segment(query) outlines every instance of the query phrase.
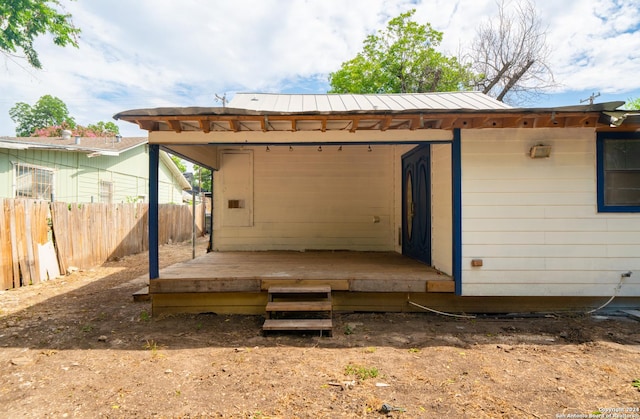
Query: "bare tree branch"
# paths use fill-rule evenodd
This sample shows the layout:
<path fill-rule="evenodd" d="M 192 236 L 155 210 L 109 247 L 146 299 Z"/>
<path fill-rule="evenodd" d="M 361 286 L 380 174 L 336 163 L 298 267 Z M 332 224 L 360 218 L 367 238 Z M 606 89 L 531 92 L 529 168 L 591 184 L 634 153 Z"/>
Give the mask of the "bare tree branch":
<path fill-rule="evenodd" d="M 504 97 L 522 77 L 529 69 L 533 65 L 534 61 L 530 59 L 525 66 L 520 69 L 517 73 L 513 75 L 505 85 L 500 93 L 496 98 L 496 99 L 503 102 Z"/>
<path fill-rule="evenodd" d="M 483 23 L 478 27 L 475 39 L 472 44 L 472 51 L 467 55 L 466 59 L 477 76 L 476 88 L 502 101 L 515 102 L 528 95 L 540 93 L 556 84 L 548 62 L 550 50 L 546 40 L 547 28 L 543 27 L 532 0 L 501 0 L 497 3 L 498 12 L 496 17 Z"/>
<path fill-rule="evenodd" d="M 494 80 L 490 80 L 488 85 L 483 89 L 483 93 L 488 94 L 502 78 L 511 65 L 511 63 L 507 62 L 493 79 Z"/>

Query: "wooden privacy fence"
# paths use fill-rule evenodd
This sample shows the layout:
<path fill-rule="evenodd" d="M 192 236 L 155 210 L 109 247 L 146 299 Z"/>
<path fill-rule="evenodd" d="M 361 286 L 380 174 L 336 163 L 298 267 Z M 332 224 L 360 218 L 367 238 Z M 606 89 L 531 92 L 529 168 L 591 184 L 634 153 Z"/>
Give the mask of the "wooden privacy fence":
<path fill-rule="evenodd" d="M 59 275 L 53 244 L 48 238 L 49 226 L 49 207 L 47 202 L 27 200 L 0 199 L 0 206 L 3 210 L 3 215 L 0 219 L 0 284 L 3 289 L 15 288 L 39 282 L 47 277 Z"/>
<path fill-rule="evenodd" d="M 109 260 L 148 250 L 148 204 L 74 204 L 16 199 L 5 199 L 0 201 L 4 210 L 0 222 L 0 284 L 4 290 L 36 283 L 68 272 L 70 267 L 84 269 L 99 265 Z M 159 206 L 159 243 L 164 244 L 190 240 L 192 236 L 192 207 L 184 205 L 163 204 Z M 202 235 L 204 228 L 203 212 L 200 205 L 196 207 L 196 233 Z"/>

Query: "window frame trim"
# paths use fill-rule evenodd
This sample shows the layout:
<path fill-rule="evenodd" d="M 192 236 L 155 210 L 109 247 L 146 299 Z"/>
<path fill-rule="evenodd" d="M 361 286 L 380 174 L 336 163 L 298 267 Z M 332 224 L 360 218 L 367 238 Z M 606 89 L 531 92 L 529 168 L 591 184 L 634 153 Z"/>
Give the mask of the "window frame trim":
<path fill-rule="evenodd" d="M 39 165 L 30 163 L 25 163 L 18 161 L 11 161 L 12 167 L 12 197 L 15 199 L 28 199 L 40 201 L 46 201 L 51 202 L 55 201 L 55 194 L 56 190 L 55 186 L 56 178 L 56 169 L 48 166 Z M 26 197 L 17 197 L 18 189 L 18 179 L 17 168 L 20 167 L 25 167 L 30 169 L 46 171 L 51 173 L 50 197 L 46 199 L 42 198 Z"/>
<path fill-rule="evenodd" d="M 605 203 L 605 189 L 604 146 L 606 140 L 634 139 L 640 141 L 640 132 L 615 132 L 605 131 L 597 133 L 596 144 L 596 160 L 597 192 L 597 209 L 598 213 L 640 213 L 640 205 L 611 205 Z"/>
<path fill-rule="evenodd" d="M 114 203 L 115 197 L 115 181 L 113 180 L 100 179 L 98 182 L 98 193 L 99 203 L 105 203 L 111 205 Z M 103 202 L 102 199 L 102 189 L 103 185 L 105 185 L 108 184 L 109 186 L 109 197 L 108 202 Z"/>

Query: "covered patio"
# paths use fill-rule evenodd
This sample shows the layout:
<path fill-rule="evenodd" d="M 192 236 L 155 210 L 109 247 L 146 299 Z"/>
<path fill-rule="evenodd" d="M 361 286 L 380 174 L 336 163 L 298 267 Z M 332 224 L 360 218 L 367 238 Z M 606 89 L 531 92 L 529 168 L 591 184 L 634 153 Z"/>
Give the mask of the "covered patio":
<path fill-rule="evenodd" d="M 483 267 L 483 255 L 497 246 L 464 253 L 464 223 L 480 223 L 488 216 L 501 219 L 489 197 L 501 192 L 502 183 L 463 177 L 463 162 L 469 174 L 474 165 L 493 164 L 486 158 L 497 154 L 498 169 L 534 165 L 530 145 L 554 140 L 568 147 L 598 129 L 611 130 L 621 103 L 542 109 L 514 109 L 474 91 L 430 94 L 374 95 L 306 95 L 238 94 L 227 108 L 160 108 L 131 110 L 114 115 L 149 131 L 150 157 L 150 290 L 154 313 L 264 313 L 270 286 L 330 286 L 335 311 L 415 311 L 408 301 L 447 311 L 503 312 L 579 306 L 589 302 L 579 294 L 556 298 L 545 292 L 546 284 L 531 298 L 527 293 L 533 288 L 514 284 L 519 290 L 507 299 L 499 297 L 523 270 L 510 271 Z M 214 170 L 212 254 L 159 272 L 157 245 L 157 163 L 160 148 Z M 490 237 L 497 240 L 510 231 L 496 230 L 494 224 L 468 232 L 466 238 Z M 483 295 L 463 292 L 463 273 L 483 285 Z M 463 183 L 467 181 L 467 206 L 480 206 L 490 213 L 463 213 Z M 507 156 L 497 153 L 508 145 Z M 467 144 L 463 150 L 462 131 Z"/>

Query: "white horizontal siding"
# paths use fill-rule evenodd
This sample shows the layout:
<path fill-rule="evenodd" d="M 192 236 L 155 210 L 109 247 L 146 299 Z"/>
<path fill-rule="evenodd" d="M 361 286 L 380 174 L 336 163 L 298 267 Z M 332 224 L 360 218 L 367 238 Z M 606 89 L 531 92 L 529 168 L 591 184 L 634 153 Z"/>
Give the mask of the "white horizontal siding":
<path fill-rule="evenodd" d="M 573 245 L 569 246 L 565 245 L 535 244 L 523 244 L 519 245 L 511 244 L 507 244 L 493 245 L 484 243 L 480 244 L 466 244 L 463 239 L 463 256 L 475 259 L 479 258 L 481 259 L 503 257 L 579 257 L 583 258 L 606 257 L 607 253 L 607 245 Z M 467 270 L 463 274 L 464 282 L 473 281 L 473 276 L 477 269 L 466 266 L 462 267 Z"/>
<path fill-rule="evenodd" d="M 530 275 L 539 276 L 538 271 L 542 270 L 549 271 L 589 271 L 588 274 L 598 271 L 607 272 L 613 270 L 617 272 L 617 268 L 623 264 L 631 271 L 640 270 L 640 257 L 633 260 L 621 257 L 617 258 L 594 258 L 572 257 L 493 257 L 484 259 L 483 274 L 478 274 L 477 279 L 487 272 L 498 271 L 532 271 Z M 472 258 L 463 258 L 463 264 L 470 265 Z M 545 276 L 542 280 L 546 281 L 549 279 L 545 272 Z M 572 282 L 577 278 L 567 278 L 568 281 Z"/>
<path fill-rule="evenodd" d="M 630 278 L 626 278 L 619 291 L 620 296 L 640 296 L 640 214 L 597 213 L 596 198 L 595 135 L 593 129 L 539 129 L 529 130 L 507 129 L 498 130 L 462 131 L 462 230 L 462 256 L 462 295 L 493 296 L 608 296 L 615 294 L 622 272 L 635 271 Z M 527 156 L 531 146 L 541 143 L 552 145 L 551 157 L 547 159 L 532 159 Z M 482 259 L 483 267 L 471 267 L 472 259 Z"/>
<path fill-rule="evenodd" d="M 588 284 L 572 284 L 560 283 L 540 284 L 536 282 L 528 284 L 510 283 L 501 284 L 485 283 L 473 283 L 464 285 L 464 291 L 466 295 L 483 296 L 515 296 L 522 295 L 522 288 L 531 288 L 535 289 L 535 294 L 527 294 L 528 296 L 549 297 L 563 296 L 582 297 L 590 297 L 599 296 L 603 297 L 603 303 L 606 303 L 606 297 L 613 294 L 613 289 L 603 289 L 602 283 Z M 636 297 L 640 295 L 640 285 L 636 282 L 625 283 L 618 294 L 621 297 Z M 567 288 L 571 288 L 571 294 L 567 294 Z M 610 294 L 603 296 L 603 292 Z"/>

